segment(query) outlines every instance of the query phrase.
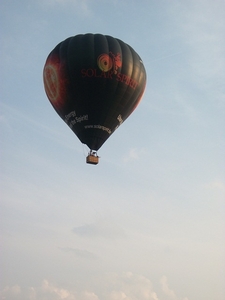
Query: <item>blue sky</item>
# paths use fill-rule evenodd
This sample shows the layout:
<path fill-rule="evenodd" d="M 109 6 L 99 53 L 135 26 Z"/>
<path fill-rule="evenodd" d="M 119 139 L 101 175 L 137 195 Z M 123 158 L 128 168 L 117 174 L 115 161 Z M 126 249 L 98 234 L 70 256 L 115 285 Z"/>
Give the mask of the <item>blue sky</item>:
<path fill-rule="evenodd" d="M 2 143 L 0 172 L 1 182 L 1 264 L 0 299 L 39 300 L 192 300 L 223 300 L 225 295 L 225 226 L 224 222 L 225 176 L 224 172 L 225 90 L 225 22 L 224 17 L 225 5 L 223 0 L 168 1 L 144 0 L 105 1 L 51 0 L 24 0 L 18 1 L 2 0 L 0 4 L 1 60 L 0 118 Z M 70 36 L 86 32 L 107 34 L 123 40 L 134 48 L 142 58 L 147 72 L 147 86 L 141 104 L 125 123 L 115 132 L 99 151 L 100 163 L 96 166 L 86 165 L 85 160 L 88 150 L 53 110 L 44 92 L 42 75 L 44 63 L 50 51 L 60 42 Z"/>

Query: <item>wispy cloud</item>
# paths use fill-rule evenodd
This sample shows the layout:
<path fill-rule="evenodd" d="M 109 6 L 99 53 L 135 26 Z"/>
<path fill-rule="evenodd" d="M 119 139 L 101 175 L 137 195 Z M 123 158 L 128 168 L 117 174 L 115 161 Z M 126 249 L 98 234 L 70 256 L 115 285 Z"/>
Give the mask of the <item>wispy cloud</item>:
<path fill-rule="evenodd" d="M 81 14 L 84 16 L 88 16 L 92 14 L 90 4 L 90 2 L 86 0 L 78 1 L 80 0 L 45 0 L 43 1 L 42 2 L 42 6 L 46 6 L 57 7 L 63 8 L 67 10 L 71 10 L 72 9 L 80 15 Z"/>
<path fill-rule="evenodd" d="M 149 105 L 155 110 L 164 114 L 174 114 L 183 116 L 194 122 L 208 122 L 202 116 L 202 111 L 203 103 L 200 102 L 204 100 L 204 106 L 224 107 L 225 101 L 224 85 L 225 77 L 225 41 L 224 37 L 225 33 L 225 19 L 222 12 L 225 8 L 225 2 L 218 0 L 214 1 L 206 0 L 201 0 L 197 1 L 191 0 L 189 1 L 173 1 L 168 7 L 168 12 L 174 20 L 174 31 L 169 32 L 169 38 L 171 42 L 173 39 L 177 42 L 170 45 L 177 46 L 178 51 L 174 50 L 171 54 L 169 49 L 165 54 L 159 55 L 159 58 L 154 59 L 152 62 L 166 59 L 165 71 L 159 86 L 159 88 L 156 83 L 157 88 L 151 87 L 151 97 L 155 101 L 151 101 Z M 161 100 L 163 97 L 169 100 L 166 102 Z M 196 105 L 196 102 L 202 106 Z M 167 69 L 169 65 L 171 69 Z"/>
<path fill-rule="evenodd" d="M 122 238 L 126 236 L 124 230 L 114 223 L 109 221 L 102 220 L 95 223 L 83 225 L 78 227 L 73 228 L 73 232 L 77 235 L 81 237 L 86 237 L 90 238 L 97 237 L 103 238 L 110 239 Z"/>
<path fill-rule="evenodd" d="M 25 112 L 21 111 L 23 110 L 16 109 L 12 106 L 8 105 L 9 104 L 0 103 L 0 109 L 2 112 L 0 116 L 0 124 L 9 135 L 14 135 L 16 130 L 15 123 L 18 125 L 19 124 L 27 128 L 32 128 L 33 132 L 36 131 L 37 133 L 50 139 L 52 139 L 58 143 L 63 145 L 63 147 L 70 148 L 74 150 L 74 147 L 69 145 L 65 140 L 65 137 L 64 130 L 68 130 L 70 129 L 63 126 L 56 129 L 54 127 L 50 127 L 45 124 L 42 119 L 39 120 L 34 118 Z M 62 127 L 62 132 L 61 130 Z"/>
<path fill-rule="evenodd" d="M 181 37 L 189 53 L 188 61 L 190 69 L 191 78 L 198 86 L 207 90 L 210 88 L 215 88 L 215 92 L 222 89 L 224 84 L 225 76 L 224 70 L 225 66 L 225 58 L 224 54 L 225 48 L 224 30 L 225 26 L 225 21 L 223 13 L 225 6 L 224 1 L 199 0 L 201 1 L 191 1 L 178 5 L 179 13 L 179 29 Z"/>
<path fill-rule="evenodd" d="M 95 259 L 98 257 L 95 254 L 89 251 L 82 249 L 66 247 L 59 247 L 60 250 L 67 253 L 71 253 L 80 258 L 89 259 Z"/>

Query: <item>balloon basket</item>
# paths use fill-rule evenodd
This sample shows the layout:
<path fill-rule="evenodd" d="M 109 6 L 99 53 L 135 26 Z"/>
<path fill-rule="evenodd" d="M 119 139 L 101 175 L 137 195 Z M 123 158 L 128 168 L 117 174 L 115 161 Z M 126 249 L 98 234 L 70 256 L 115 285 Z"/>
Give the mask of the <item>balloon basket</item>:
<path fill-rule="evenodd" d="M 99 157 L 95 154 L 90 153 L 86 158 L 86 163 L 96 165 L 99 163 Z"/>

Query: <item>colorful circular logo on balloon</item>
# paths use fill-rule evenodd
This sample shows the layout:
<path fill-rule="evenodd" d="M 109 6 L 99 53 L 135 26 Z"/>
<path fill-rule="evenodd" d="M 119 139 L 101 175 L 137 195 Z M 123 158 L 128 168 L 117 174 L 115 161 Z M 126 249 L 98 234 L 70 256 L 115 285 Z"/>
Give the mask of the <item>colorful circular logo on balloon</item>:
<path fill-rule="evenodd" d="M 44 68 L 43 74 L 44 80 L 44 85 L 46 93 L 50 101 L 56 110 L 57 109 L 63 110 L 65 106 L 67 80 L 66 77 L 66 73 L 65 75 L 63 64 L 59 64 L 57 56 L 52 56 L 54 57 L 49 58 Z"/>
<path fill-rule="evenodd" d="M 98 57 L 97 62 L 98 66 L 103 72 L 107 72 L 112 69 L 113 65 L 113 63 L 112 59 L 109 55 L 105 54 L 102 54 Z"/>
<path fill-rule="evenodd" d="M 44 84 L 46 93 L 50 101 L 56 101 L 59 95 L 59 82 L 57 70 L 53 67 L 55 66 L 48 64 L 50 65 L 46 65 L 44 69 Z"/>

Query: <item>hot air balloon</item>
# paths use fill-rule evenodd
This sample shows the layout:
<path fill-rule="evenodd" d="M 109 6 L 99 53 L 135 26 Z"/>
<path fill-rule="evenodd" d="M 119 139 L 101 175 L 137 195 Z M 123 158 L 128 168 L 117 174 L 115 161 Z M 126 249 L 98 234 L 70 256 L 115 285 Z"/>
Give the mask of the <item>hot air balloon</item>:
<path fill-rule="evenodd" d="M 90 152 L 86 159 L 86 163 L 97 164 L 99 159 L 97 153 L 98 150 L 111 135 L 128 117 L 132 113 L 139 103 L 143 94 L 146 83 L 146 72 L 142 61 L 138 54 L 129 45 L 118 39 L 107 35 L 87 33 L 89 34 L 81 34 L 68 38 L 57 45 L 51 52 L 47 58 L 43 72 L 43 76 L 45 91 L 50 102 L 60 117 L 66 122 L 82 143 L 89 147 Z"/>

